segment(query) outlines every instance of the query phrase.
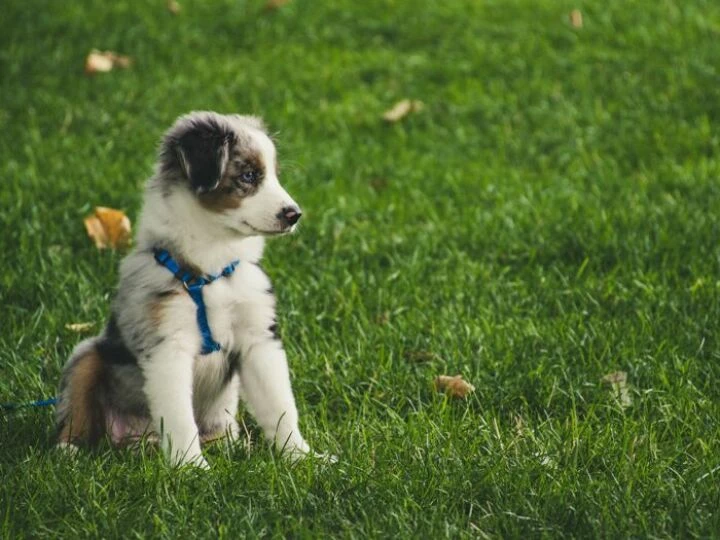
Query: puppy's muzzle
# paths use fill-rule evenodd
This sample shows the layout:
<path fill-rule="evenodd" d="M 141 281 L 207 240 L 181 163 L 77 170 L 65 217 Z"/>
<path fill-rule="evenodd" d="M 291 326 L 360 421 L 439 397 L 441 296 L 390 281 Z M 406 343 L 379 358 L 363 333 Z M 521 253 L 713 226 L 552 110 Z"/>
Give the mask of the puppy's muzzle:
<path fill-rule="evenodd" d="M 302 215 L 300 208 L 296 206 L 288 206 L 283 208 L 277 216 L 282 223 L 285 228 L 290 227 L 294 225 L 298 222 Z"/>

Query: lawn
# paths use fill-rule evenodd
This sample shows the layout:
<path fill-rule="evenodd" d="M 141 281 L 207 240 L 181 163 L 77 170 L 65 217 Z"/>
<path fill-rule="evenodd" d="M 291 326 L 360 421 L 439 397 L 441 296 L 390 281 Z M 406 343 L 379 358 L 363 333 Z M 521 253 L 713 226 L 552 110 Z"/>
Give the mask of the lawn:
<path fill-rule="evenodd" d="M 333 467 L 312 460 L 290 465 L 266 448 L 248 417 L 249 440 L 207 449 L 211 471 L 173 470 L 152 450 L 139 454 L 104 447 L 74 460 L 53 451 L 52 407 L 0 413 L 0 537 L 419 537 L 704 537 L 720 535 L 720 183 L 720 3 L 710 0 L 576 1 L 553 0 L 333 1 L 296 0 L 269 12 L 261 0 L 179 0 L 183 11 L 171 14 L 164 2 L 4 0 L 0 20 L 0 304 L 0 400 L 17 402 L 54 396 L 62 366 L 76 343 L 86 335 L 65 328 L 69 323 L 92 322 L 96 333 L 107 316 L 123 252 L 98 251 L 84 232 L 83 219 L 96 205 L 122 208 L 135 220 L 160 135 L 179 114 L 197 109 L 260 114 L 277 135 L 283 182 L 306 213 L 298 234 L 269 243 L 265 263 L 280 300 L 279 313 L 304 433 L 313 447 L 340 456 Z M 133 66 L 90 77 L 83 74 L 84 58 L 93 47 L 132 56 Z M 434 391 L 432 380 L 439 374 L 462 374 L 477 390 L 464 400 Z M 381 114 L 404 98 L 421 100 L 425 107 L 392 124 Z M 626 398 L 621 400 L 600 379 L 619 370 L 627 373 Z M 583 13 L 581 27 L 568 19 L 573 8 Z"/>

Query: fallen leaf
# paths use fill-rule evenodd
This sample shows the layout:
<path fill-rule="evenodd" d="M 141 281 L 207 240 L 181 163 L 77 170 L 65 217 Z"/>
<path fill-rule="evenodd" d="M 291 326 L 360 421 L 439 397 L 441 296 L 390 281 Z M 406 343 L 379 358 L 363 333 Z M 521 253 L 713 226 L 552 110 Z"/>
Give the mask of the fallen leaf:
<path fill-rule="evenodd" d="M 121 55 L 111 51 L 100 51 L 93 49 L 88 55 L 85 62 L 85 73 L 91 75 L 96 73 L 109 72 L 115 67 L 127 68 L 133 63 L 129 57 Z"/>
<path fill-rule="evenodd" d="M 168 11 L 174 15 L 178 15 L 181 11 L 181 7 L 179 3 L 175 0 L 167 0 L 167 3 L 166 3 Z"/>
<path fill-rule="evenodd" d="M 99 72 L 108 72 L 112 70 L 113 66 L 113 62 L 111 58 L 101 53 L 93 51 L 87 56 L 85 64 L 85 71 L 87 74 L 91 74 Z"/>
<path fill-rule="evenodd" d="M 89 237 L 94 240 L 95 244 L 98 249 L 103 249 L 108 247 L 115 248 L 126 246 L 130 242 L 131 226 L 130 221 L 123 211 L 110 208 L 102 207 L 96 207 L 95 212 L 84 219 L 84 223 Z"/>
<path fill-rule="evenodd" d="M 65 328 L 71 331 L 80 333 L 81 332 L 85 332 L 93 327 L 93 323 L 89 322 L 83 322 L 81 323 L 70 323 L 65 325 Z"/>
<path fill-rule="evenodd" d="M 449 395 L 453 397 L 464 398 L 475 390 L 474 386 L 463 379 L 461 375 L 451 376 L 442 375 L 435 378 L 434 384 L 437 391 L 444 391 Z"/>
<path fill-rule="evenodd" d="M 570 12 L 569 18 L 571 25 L 575 28 L 583 28 L 583 18 L 582 14 L 579 9 L 575 9 Z"/>
<path fill-rule="evenodd" d="M 132 63 L 132 59 L 130 57 L 121 55 L 115 55 L 113 58 L 114 65 L 115 65 L 122 68 L 126 68 L 130 67 Z"/>
<path fill-rule="evenodd" d="M 626 408 L 632 405 L 632 399 L 630 395 L 627 380 L 627 373 L 623 371 L 617 371 L 606 375 L 601 379 L 601 383 L 610 389 L 611 393 L 621 407 Z"/>
<path fill-rule="evenodd" d="M 275 10 L 285 5 L 291 1 L 289 0 L 267 0 L 267 1 L 264 8 L 266 11 L 270 11 Z"/>
<path fill-rule="evenodd" d="M 420 100 L 413 100 L 405 99 L 398 102 L 390 109 L 383 113 L 383 119 L 392 123 L 397 122 L 411 113 L 420 111 L 425 106 Z"/>

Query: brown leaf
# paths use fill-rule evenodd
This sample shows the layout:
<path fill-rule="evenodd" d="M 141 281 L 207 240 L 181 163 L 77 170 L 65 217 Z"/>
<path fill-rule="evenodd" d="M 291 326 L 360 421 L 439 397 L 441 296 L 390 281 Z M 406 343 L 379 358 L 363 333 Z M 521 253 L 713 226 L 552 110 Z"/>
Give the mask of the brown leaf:
<path fill-rule="evenodd" d="M 411 113 L 420 111 L 425 106 L 420 100 L 413 100 L 405 99 L 398 102 L 390 109 L 383 113 L 383 119 L 388 122 L 395 123 L 402 119 Z"/>
<path fill-rule="evenodd" d="M 601 379 L 601 383 L 609 388 L 613 396 L 622 408 L 626 408 L 632 405 L 632 401 L 627 382 L 627 373 L 623 371 L 617 371 L 606 375 Z"/>
<path fill-rule="evenodd" d="M 113 59 L 114 65 L 123 68 L 129 68 L 132 64 L 132 60 L 130 57 L 122 55 L 114 55 Z"/>
<path fill-rule="evenodd" d="M 264 8 L 266 11 L 270 11 L 278 9 L 282 7 L 290 2 L 290 0 L 267 0 L 266 4 L 265 4 Z"/>
<path fill-rule="evenodd" d="M 93 49 L 88 55 L 85 62 L 85 73 L 91 75 L 97 73 L 108 72 L 116 67 L 127 68 L 133 63 L 129 57 L 121 55 L 111 51 L 100 51 Z"/>
<path fill-rule="evenodd" d="M 84 223 L 88 234 L 94 241 L 97 248 L 102 249 L 109 247 L 113 248 L 124 247 L 130 242 L 131 227 L 130 220 L 122 211 L 104 207 L 96 207 L 95 212 L 84 219 Z"/>
<path fill-rule="evenodd" d="M 569 16 L 570 24 L 575 28 L 583 28 L 583 17 L 581 11 L 577 9 L 573 9 Z"/>
<path fill-rule="evenodd" d="M 442 375 L 435 378 L 434 384 L 437 391 L 445 391 L 449 396 L 460 398 L 464 398 L 475 390 L 474 386 L 463 379 L 461 375 L 451 376 Z"/>
<path fill-rule="evenodd" d="M 79 323 L 70 323 L 65 325 L 65 328 L 71 331 L 80 333 L 88 330 L 92 328 L 94 323 L 88 322 L 83 322 Z"/>
<path fill-rule="evenodd" d="M 174 15 L 178 15 L 182 9 L 179 3 L 175 0 L 167 0 L 166 6 L 167 6 L 168 11 Z"/>

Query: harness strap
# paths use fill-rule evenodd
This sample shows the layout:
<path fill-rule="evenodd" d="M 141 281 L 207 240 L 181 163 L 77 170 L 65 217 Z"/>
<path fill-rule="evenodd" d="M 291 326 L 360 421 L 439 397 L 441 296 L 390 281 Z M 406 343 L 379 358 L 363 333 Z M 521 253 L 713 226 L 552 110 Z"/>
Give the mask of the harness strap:
<path fill-rule="evenodd" d="M 218 274 L 208 274 L 204 276 L 199 276 L 182 268 L 172 257 L 167 250 L 156 248 L 152 251 L 157 262 L 169 270 L 175 278 L 182 282 L 184 287 L 196 305 L 196 317 L 202 340 L 201 354 L 206 355 L 221 350 L 221 345 L 213 339 L 211 330 L 208 322 L 206 309 L 202 291 L 203 287 L 222 277 L 226 277 L 231 275 L 239 263 L 238 259 L 229 264 Z"/>

